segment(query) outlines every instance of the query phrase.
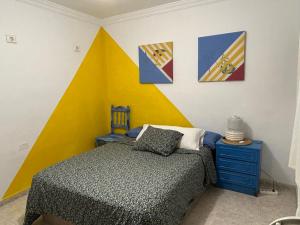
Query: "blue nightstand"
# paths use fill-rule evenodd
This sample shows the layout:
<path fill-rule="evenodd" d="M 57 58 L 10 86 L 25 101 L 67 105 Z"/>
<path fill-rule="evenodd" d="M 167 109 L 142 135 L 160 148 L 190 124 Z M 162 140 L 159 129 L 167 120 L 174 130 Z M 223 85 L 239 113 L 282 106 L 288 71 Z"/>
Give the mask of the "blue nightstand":
<path fill-rule="evenodd" d="M 223 143 L 221 138 L 216 145 L 216 164 L 218 181 L 217 182 L 217 186 L 222 188 L 244 193 L 251 195 L 257 196 L 259 191 L 260 181 L 260 169 L 261 161 L 262 141 L 253 141 L 253 143 L 249 145 L 242 146 L 230 145 Z"/>
<path fill-rule="evenodd" d="M 95 141 L 95 146 L 98 147 L 103 145 L 107 143 L 114 143 L 112 142 L 116 143 L 121 141 L 124 140 L 125 136 L 126 135 L 113 134 L 109 134 L 111 135 L 97 137 Z"/>

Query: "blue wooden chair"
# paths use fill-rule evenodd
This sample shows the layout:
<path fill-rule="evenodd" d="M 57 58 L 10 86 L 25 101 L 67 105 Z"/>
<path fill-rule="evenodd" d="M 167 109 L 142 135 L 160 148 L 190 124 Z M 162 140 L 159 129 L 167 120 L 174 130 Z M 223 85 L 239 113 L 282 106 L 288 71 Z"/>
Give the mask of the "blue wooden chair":
<path fill-rule="evenodd" d="M 112 105 L 111 108 L 111 133 L 107 135 L 104 136 L 100 136 L 96 138 L 96 146 L 100 146 L 106 143 L 111 142 L 117 142 L 124 138 L 126 136 L 122 134 L 117 134 L 115 133 L 115 129 L 122 129 L 127 131 L 125 132 L 129 131 L 130 127 L 130 107 L 128 106 L 116 106 L 116 107 Z"/>

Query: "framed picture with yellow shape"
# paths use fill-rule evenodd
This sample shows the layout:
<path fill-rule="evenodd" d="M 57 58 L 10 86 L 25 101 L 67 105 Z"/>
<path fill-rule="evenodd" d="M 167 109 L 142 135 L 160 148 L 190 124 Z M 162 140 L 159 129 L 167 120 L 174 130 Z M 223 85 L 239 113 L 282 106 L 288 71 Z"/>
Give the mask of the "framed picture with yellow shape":
<path fill-rule="evenodd" d="M 173 83 L 173 42 L 163 42 L 165 43 L 148 44 L 139 46 L 139 67 L 140 83 L 153 83 L 158 84 L 169 83 Z"/>
<path fill-rule="evenodd" d="M 230 81 L 240 81 L 245 79 L 245 45 L 246 31 L 238 31 L 240 32 L 235 32 L 216 35 L 201 37 L 198 38 L 198 81 L 201 82 Z"/>

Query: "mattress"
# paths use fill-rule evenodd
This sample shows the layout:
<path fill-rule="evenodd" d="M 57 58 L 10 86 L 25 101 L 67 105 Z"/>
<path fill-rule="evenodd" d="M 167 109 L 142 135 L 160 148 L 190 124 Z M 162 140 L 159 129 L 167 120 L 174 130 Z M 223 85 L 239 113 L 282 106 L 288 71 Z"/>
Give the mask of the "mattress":
<path fill-rule="evenodd" d="M 203 146 L 199 151 L 191 151 L 179 148 L 175 153 L 167 157 L 148 152 L 134 151 L 131 144 L 111 143 L 57 164 L 42 171 L 33 177 L 32 183 L 27 202 L 24 225 L 31 225 L 40 215 L 49 214 L 70 222 L 77 225 L 176 225 L 180 223 L 192 199 L 205 190 L 205 186 L 216 181 L 216 174 L 211 151 Z"/>

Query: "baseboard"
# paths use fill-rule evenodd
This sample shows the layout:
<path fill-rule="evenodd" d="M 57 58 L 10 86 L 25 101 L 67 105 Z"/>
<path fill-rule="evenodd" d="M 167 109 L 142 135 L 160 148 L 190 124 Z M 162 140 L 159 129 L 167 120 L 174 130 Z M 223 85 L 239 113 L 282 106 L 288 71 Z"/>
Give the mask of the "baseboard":
<path fill-rule="evenodd" d="M 0 200 L 0 207 L 13 201 L 28 194 L 29 190 L 30 189 L 26 189 L 22 191 L 21 191 L 16 194 L 12 196 L 10 196 L 4 199 Z"/>
<path fill-rule="evenodd" d="M 275 181 L 274 186 L 275 184 L 275 189 L 285 188 L 292 189 L 296 191 L 297 190 L 297 186 L 296 184 L 292 185 L 294 184 L 289 184 Z M 265 178 L 261 178 L 260 180 L 261 188 L 270 189 L 272 189 L 273 185 L 273 181 L 269 179 Z"/>
<path fill-rule="evenodd" d="M 283 187 L 289 188 L 292 189 L 297 190 L 297 185 L 295 184 L 290 184 L 278 182 L 276 182 L 278 186 Z"/>

